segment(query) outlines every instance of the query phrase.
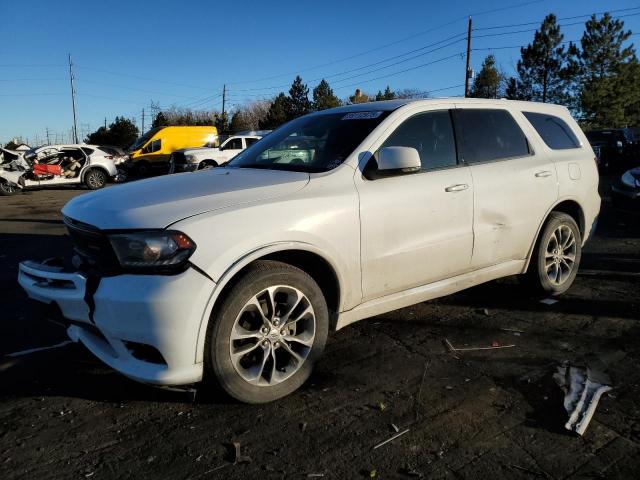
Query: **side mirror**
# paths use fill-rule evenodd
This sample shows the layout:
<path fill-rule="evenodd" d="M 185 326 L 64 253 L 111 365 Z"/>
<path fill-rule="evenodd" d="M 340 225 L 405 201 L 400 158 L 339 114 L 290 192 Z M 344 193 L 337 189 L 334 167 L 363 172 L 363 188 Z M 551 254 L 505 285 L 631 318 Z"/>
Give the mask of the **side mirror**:
<path fill-rule="evenodd" d="M 390 146 L 381 149 L 378 153 L 377 164 L 378 162 L 378 170 L 385 171 L 397 170 L 405 172 L 413 172 L 421 170 L 421 162 L 419 153 L 414 147 Z"/>

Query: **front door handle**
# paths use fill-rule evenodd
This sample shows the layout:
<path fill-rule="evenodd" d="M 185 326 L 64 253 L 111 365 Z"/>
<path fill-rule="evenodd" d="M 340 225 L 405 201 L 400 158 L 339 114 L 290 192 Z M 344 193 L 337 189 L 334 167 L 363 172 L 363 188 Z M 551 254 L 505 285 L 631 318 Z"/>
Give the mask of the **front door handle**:
<path fill-rule="evenodd" d="M 535 173 L 535 177 L 541 178 L 542 177 L 548 177 L 552 175 L 552 172 L 550 171 L 540 171 Z"/>
<path fill-rule="evenodd" d="M 465 190 L 469 188 L 469 184 L 456 184 L 445 188 L 445 192 L 457 192 Z"/>

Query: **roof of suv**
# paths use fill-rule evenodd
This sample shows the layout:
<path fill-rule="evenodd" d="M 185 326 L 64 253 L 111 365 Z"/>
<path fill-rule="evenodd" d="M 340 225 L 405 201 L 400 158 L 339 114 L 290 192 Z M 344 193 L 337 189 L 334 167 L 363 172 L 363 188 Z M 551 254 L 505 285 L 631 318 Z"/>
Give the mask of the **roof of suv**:
<path fill-rule="evenodd" d="M 418 99 L 397 99 L 393 100 L 369 102 L 342 106 L 318 112 L 319 114 L 330 113 L 341 113 L 378 110 L 379 111 L 392 111 L 411 103 L 434 104 L 446 102 L 454 102 L 458 104 L 485 104 L 494 106 L 498 103 L 502 103 L 511 105 L 520 104 L 521 108 L 525 108 L 526 105 L 537 105 L 552 109 L 557 108 L 565 109 L 564 106 L 546 103 L 500 99 L 485 99 L 473 98 L 451 97 L 442 97 L 440 98 Z"/>

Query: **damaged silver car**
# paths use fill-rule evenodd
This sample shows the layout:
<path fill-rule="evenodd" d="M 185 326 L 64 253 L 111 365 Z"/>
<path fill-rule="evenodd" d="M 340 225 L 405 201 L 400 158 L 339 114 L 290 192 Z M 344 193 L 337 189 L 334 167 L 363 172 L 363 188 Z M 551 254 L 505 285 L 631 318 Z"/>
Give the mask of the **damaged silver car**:
<path fill-rule="evenodd" d="M 117 175 L 117 169 L 113 159 L 113 155 L 97 146 L 91 145 L 49 145 L 31 149 L 23 154 L 3 149 L 0 166 L 0 195 L 12 195 L 18 193 L 27 188 L 61 185 L 84 184 L 88 189 L 95 190 L 104 187 L 108 181 Z"/>

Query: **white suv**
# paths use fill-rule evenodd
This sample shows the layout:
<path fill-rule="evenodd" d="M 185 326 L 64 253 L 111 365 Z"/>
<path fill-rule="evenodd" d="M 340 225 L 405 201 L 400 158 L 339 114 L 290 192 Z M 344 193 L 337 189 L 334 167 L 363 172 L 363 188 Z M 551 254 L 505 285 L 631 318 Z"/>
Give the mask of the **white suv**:
<path fill-rule="evenodd" d="M 53 264 L 21 263 L 18 280 L 32 298 L 51 305 L 67 319 L 70 338 L 83 342 L 100 359 L 125 375 L 142 382 L 165 385 L 190 385 L 211 374 L 232 397 L 247 402 L 267 402 L 291 393 L 306 380 L 324 348 L 329 330 L 339 330 L 352 322 L 448 294 L 504 276 L 526 273 L 537 290 L 554 296 L 567 290 L 576 276 L 583 244 L 592 232 L 599 212 L 598 175 L 592 149 L 566 108 L 554 105 L 498 100 L 438 99 L 359 104 L 314 113 L 290 122 L 246 150 L 222 168 L 144 180 L 77 197 L 63 207 L 64 218 L 77 251 L 75 273 Z M 293 143 L 298 155 L 282 155 Z"/>

